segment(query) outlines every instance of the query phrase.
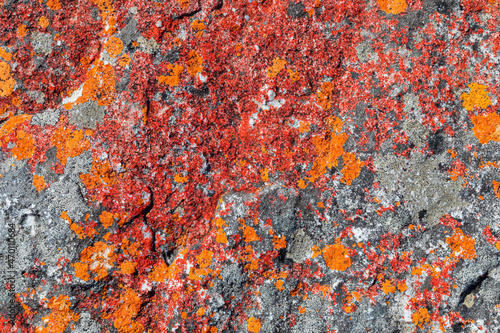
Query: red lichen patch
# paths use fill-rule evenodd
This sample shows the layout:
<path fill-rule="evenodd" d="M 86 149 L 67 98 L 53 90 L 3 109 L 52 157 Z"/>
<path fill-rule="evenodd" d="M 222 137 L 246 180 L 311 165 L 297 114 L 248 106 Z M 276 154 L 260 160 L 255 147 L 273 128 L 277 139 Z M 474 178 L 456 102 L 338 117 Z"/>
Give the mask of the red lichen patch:
<path fill-rule="evenodd" d="M 109 55 L 114 58 L 118 56 L 123 50 L 123 42 L 118 38 L 113 36 L 109 38 L 108 39 L 105 45 L 105 48 Z"/>
<path fill-rule="evenodd" d="M 341 244 L 339 239 L 336 244 L 332 245 L 328 245 L 323 248 L 322 253 L 325 260 L 326 264 L 330 269 L 340 271 L 344 271 L 351 266 L 351 260 L 349 254 L 348 249 Z"/>
<path fill-rule="evenodd" d="M 45 189 L 47 186 L 44 180 L 44 178 L 45 177 L 34 174 L 33 177 L 33 185 L 36 189 L 39 194 L 43 189 Z"/>
<path fill-rule="evenodd" d="M 51 139 L 52 144 L 57 147 L 57 157 L 61 164 L 65 166 L 68 158 L 72 158 L 80 155 L 91 147 L 90 142 L 84 138 L 84 133 L 80 130 L 73 131 L 70 129 L 63 127 L 58 127 L 54 132 Z"/>
<path fill-rule="evenodd" d="M 272 60 L 273 64 L 267 69 L 267 73 L 268 77 L 273 78 L 277 76 L 282 69 L 284 69 L 284 68 L 287 63 L 287 61 L 278 57 L 277 57 Z"/>
<path fill-rule="evenodd" d="M 16 82 L 12 77 L 11 73 L 11 69 L 8 63 L 4 62 L 0 62 L 0 97 L 7 97 L 11 95 L 13 93 Z M 3 55 L 7 57 L 5 52 Z"/>
<path fill-rule="evenodd" d="M 65 331 L 71 321 L 77 322 L 80 317 L 80 314 L 75 314 L 71 309 L 71 303 L 68 296 L 64 295 L 61 295 L 57 297 L 52 297 L 52 299 L 48 301 L 47 306 L 53 311 L 47 316 L 41 319 L 48 325 L 45 327 L 37 327 L 35 332 L 44 333 L 61 333 Z"/>
<path fill-rule="evenodd" d="M 203 70 L 202 64 L 203 60 L 202 59 L 195 50 L 191 50 L 189 53 L 187 60 L 187 70 L 190 75 L 195 76 Z"/>
<path fill-rule="evenodd" d="M 114 221 L 114 217 L 113 213 L 107 212 L 108 211 L 103 211 L 100 215 L 99 217 L 101 222 L 105 229 L 106 229 L 112 225 Z"/>
<path fill-rule="evenodd" d="M 381 10 L 389 14 L 399 14 L 403 12 L 407 9 L 408 6 L 405 0 L 378 0 L 379 5 Z"/>
<path fill-rule="evenodd" d="M 452 236 L 446 238 L 446 242 L 453 251 L 452 256 L 459 257 L 465 259 L 473 259 L 477 257 L 475 250 L 475 244 L 476 240 L 469 236 L 465 235 L 461 229 L 455 228 Z"/>
<path fill-rule="evenodd" d="M 260 319 L 252 317 L 247 320 L 247 327 L 249 332 L 255 333 L 259 333 L 261 329 L 261 324 Z"/>
<path fill-rule="evenodd" d="M 475 83 L 472 83 L 468 86 L 470 89 L 469 93 L 464 93 L 460 96 L 463 101 L 463 107 L 468 111 L 472 111 L 475 106 L 484 109 L 491 105 L 491 101 L 488 95 L 488 88 L 487 86 Z"/>
<path fill-rule="evenodd" d="M 109 164 L 108 160 L 101 161 L 94 159 L 92 165 L 90 173 L 86 174 L 81 174 L 80 178 L 83 184 L 89 189 L 97 188 L 102 186 L 107 187 L 111 186 L 117 183 L 118 180 L 116 174 Z"/>
<path fill-rule="evenodd" d="M 486 144 L 490 141 L 500 141 L 500 115 L 496 113 L 490 113 L 486 115 L 479 115 L 471 117 L 472 122 L 474 126 L 473 131 L 476 137 L 482 144 Z"/>
<path fill-rule="evenodd" d="M 75 103 L 79 104 L 91 100 L 98 101 L 98 105 L 110 105 L 115 99 L 116 94 L 115 85 L 115 73 L 112 66 L 101 61 L 97 61 L 97 63 L 86 72 L 87 79 L 83 85 L 82 94 Z"/>
<path fill-rule="evenodd" d="M 158 82 L 164 84 L 165 84 L 171 87 L 174 87 L 178 85 L 180 81 L 179 76 L 182 72 L 184 68 L 182 67 L 184 66 L 168 64 L 167 69 L 171 72 L 166 76 L 162 75 L 158 77 Z"/>
<path fill-rule="evenodd" d="M 107 270 L 113 267 L 116 259 L 115 248 L 114 246 L 108 246 L 105 242 L 99 241 L 92 246 L 86 248 L 81 252 L 80 257 L 81 263 L 75 263 L 75 276 L 86 281 L 89 279 L 89 275 L 88 271 L 93 272 L 95 275 L 94 280 L 100 280 L 106 277 L 108 274 Z"/>
<path fill-rule="evenodd" d="M 137 315 L 138 314 L 142 304 L 142 301 L 137 292 L 129 288 L 125 288 L 123 293 L 120 296 L 120 300 L 118 305 L 116 309 L 113 313 L 114 321 L 114 326 L 119 333 L 137 333 L 144 332 L 144 328 L 142 324 L 134 320 Z"/>
<path fill-rule="evenodd" d="M 27 159 L 32 157 L 35 152 L 35 143 L 32 136 L 28 133 L 22 130 L 19 130 L 16 135 L 17 143 L 16 141 L 16 146 L 12 149 L 12 153 L 14 157 L 19 160 Z"/>

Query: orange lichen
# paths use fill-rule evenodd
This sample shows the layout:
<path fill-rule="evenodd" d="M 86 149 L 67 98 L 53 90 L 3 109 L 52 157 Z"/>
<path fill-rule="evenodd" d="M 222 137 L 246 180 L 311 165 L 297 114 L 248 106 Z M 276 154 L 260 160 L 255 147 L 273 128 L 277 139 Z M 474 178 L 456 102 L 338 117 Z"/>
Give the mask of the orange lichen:
<path fill-rule="evenodd" d="M 43 176 L 41 176 L 34 174 L 33 177 L 33 185 L 39 193 L 44 189 L 47 187 Z"/>
<path fill-rule="evenodd" d="M 178 267 L 175 262 L 170 265 L 168 265 L 164 262 L 162 261 L 159 265 L 155 266 L 149 276 L 150 279 L 155 282 L 164 282 L 167 280 L 174 279 L 180 271 Z"/>
<path fill-rule="evenodd" d="M 394 293 L 396 291 L 396 287 L 392 285 L 391 280 L 385 280 L 382 284 L 382 290 L 385 294 Z"/>
<path fill-rule="evenodd" d="M 202 71 L 203 67 L 202 66 L 202 59 L 195 50 L 191 50 L 189 53 L 187 61 L 187 70 L 190 75 L 195 76 Z"/>
<path fill-rule="evenodd" d="M 91 100 L 98 101 L 98 105 L 110 105 L 115 99 L 116 92 L 115 85 L 115 73 L 112 66 L 101 61 L 97 61 L 97 63 L 86 72 L 87 79 L 84 83 L 82 90 L 82 95 L 77 99 L 76 103 L 79 104 Z"/>
<path fill-rule="evenodd" d="M 262 181 L 266 182 L 269 181 L 269 175 L 268 177 L 269 172 L 268 168 L 264 168 L 260 170 L 261 177 Z"/>
<path fill-rule="evenodd" d="M 167 64 L 167 68 L 170 72 L 168 76 L 159 76 L 158 79 L 159 83 L 161 83 L 171 86 L 169 87 L 174 87 L 178 85 L 180 81 L 179 76 L 183 70 L 183 66 L 177 65 Z"/>
<path fill-rule="evenodd" d="M 218 229 L 217 231 L 216 240 L 218 243 L 225 244 L 228 242 L 227 237 L 222 227 L 225 223 L 219 216 L 215 221 L 215 223 Z"/>
<path fill-rule="evenodd" d="M 405 0 L 378 0 L 379 5 L 381 10 L 389 14 L 399 14 L 403 12 L 407 9 L 407 4 Z"/>
<path fill-rule="evenodd" d="M 482 144 L 486 144 L 490 141 L 500 141 L 500 115 L 496 113 L 491 113 L 483 116 L 481 115 L 471 117 L 471 120 L 474 126 L 473 132 L 476 137 Z"/>
<path fill-rule="evenodd" d="M 71 219 L 68 215 L 66 211 L 62 211 L 60 217 L 65 220 L 69 223 L 70 229 L 78 235 L 79 239 L 84 239 L 82 238 L 86 235 L 85 234 L 82 227 L 77 224 L 73 223 Z"/>
<path fill-rule="evenodd" d="M 103 211 L 100 215 L 99 217 L 101 222 L 105 229 L 106 229 L 112 225 L 114 221 L 114 217 L 112 213 L 105 211 Z"/>
<path fill-rule="evenodd" d="M 130 56 L 127 54 L 123 54 L 120 58 L 118 62 L 118 63 L 121 67 L 125 67 L 130 64 L 131 60 Z"/>
<path fill-rule="evenodd" d="M 412 316 L 412 320 L 415 326 L 417 326 L 422 329 L 424 325 L 430 321 L 430 316 L 428 310 L 425 308 L 419 308 Z"/>
<path fill-rule="evenodd" d="M 296 82 L 296 81 L 300 80 L 300 75 L 298 71 L 288 70 L 289 76 L 292 81 Z"/>
<path fill-rule="evenodd" d="M 281 280 L 278 280 L 275 284 L 276 288 L 280 291 L 282 291 L 286 288 L 283 287 L 283 283 L 285 283 Z"/>
<path fill-rule="evenodd" d="M 259 319 L 257 318 L 252 317 L 247 320 L 247 327 L 249 332 L 255 333 L 259 333 L 261 329 L 261 323 Z"/>
<path fill-rule="evenodd" d="M 92 246 L 84 249 L 80 255 L 80 260 L 82 264 L 78 265 L 78 270 L 75 265 L 75 275 L 83 280 L 88 280 L 89 276 L 87 271 L 89 270 L 95 274 L 94 280 L 101 280 L 107 276 L 107 270 L 113 266 L 116 259 L 115 248 L 114 246 L 108 246 L 105 242 L 99 241 Z"/>
<path fill-rule="evenodd" d="M 87 189 L 91 189 L 100 186 L 110 186 L 114 185 L 117 181 L 116 174 L 110 166 L 108 160 L 101 161 L 94 159 L 92 165 L 90 173 L 86 174 L 81 174 L 80 178 L 82 182 L 87 188 Z"/>
<path fill-rule="evenodd" d="M 20 160 L 27 159 L 32 157 L 35 151 L 35 143 L 33 139 L 32 135 L 23 131 L 24 130 L 19 130 L 16 135 L 17 142 L 15 147 L 13 147 L 12 152 L 13 156 Z"/>
<path fill-rule="evenodd" d="M 38 21 L 39 26 L 44 29 L 48 27 L 50 23 L 47 17 L 43 16 L 41 16 Z"/>
<path fill-rule="evenodd" d="M 13 93 L 16 82 L 12 77 L 11 74 L 11 69 L 8 63 L 1 61 L 0 62 L 0 97 L 7 97 L 11 95 Z"/>
<path fill-rule="evenodd" d="M 57 147 L 57 159 L 62 163 L 60 164 L 66 165 L 68 158 L 72 158 L 80 155 L 91 147 L 90 142 L 84 138 L 84 133 L 80 130 L 73 131 L 64 127 L 58 127 L 54 132 L 51 139 L 52 144 Z"/>
<path fill-rule="evenodd" d="M 182 174 L 176 174 L 174 177 L 175 182 L 179 183 L 183 183 L 187 182 L 187 178 L 186 176 L 182 176 Z"/>
<path fill-rule="evenodd" d="M 243 240 L 246 242 L 258 241 L 259 239 L 255 231 L 252 227 L 246 226 L 244 226 L 243 235 Z"/>
<path fill-rule="evenodd" d="M 277 57 L 272 60 L 273 64 L 272 66 L 268 67 L 267 72 L 268 77 L 272 78 L 276 77 L 279 73 L 285 66 L 287 63 L 287 61 L 278 57 Z"/>
<path fill-rule="evenodd" d="M 322 82 L 320 89 L 316 94 L 317 98 L 317 102 L 319 106 L 326 110 L 331 108 L 332 104 L 332 99 L 334 87 L 333 83 L 329 82 Z"/>
<path fill-rule="evenodd" d="M 340 245 L 340 240 L 337 240 L 336 244 L 327 246 L 323 249 L 322 253 L 325 260 L 326 264 L 329 268 L 333 270 L 344 271 L 351 266 L 351 261 L 348 253 L 348 249 L 341 244 Z"/>
<path fill-rule="evenodd" d="M 299 133 L 303 134 L 309 131 L 310 129 L 310 123 L 306 121 L 300 121 L 300 125 L 298 129 L 299 129 Z"/>
<path fill-rule="evenodd" d="M 135 271 L 137 264 L 136 262 L 128 261 L 124 261 L 120 266 L 120 272 L 124 274 L 133 274 Z"/>
<path fill-rule="evenodd" d="M 123 42 L 119 38 L 112 36 L 107 41 L 105 45 L 105 48 L 107 52 L 110 56 L 114 58 L 118 56 L 123 50 Z"/>
<path fill-rule="evenodd" d="M 499 182 L 495 180 L 493 180 L 492 183 L 495 195 L 499 198 L 500 198 L 500 182 Z"/>
<path fill-rule="evenodd" d="M 302 179 L 299 179 L 297 182 L 297 186 L 302 189 L 305 189 L 307 187 L 307 183 Z"/>
<path fill-rule="evenodd" d="M 195 19 L 192 23 L 191 25 L 193 29 L 196 33 L 196 36 L 200 39 L 206 26 L 205 25 L 202 20 Z"/>
<path fill-rule="evenodd" d="M 407 290 L 407 286 L 405 282 L 406 281 L 401 281 L 403 282 L 398 283 L 398 290 L 402 292 L 405 292 Z"/>
<path fill-rule="evenodd" d="M 52 311 L 49 315 L 42 318 L 47 327 L 37 327 L 35 332 L 44 333 L 60 333 L 64 332 L 71 321 L 77 322 L 80 317 L 80 314 L 75 314 L 71 309 L 71 303 L 67 295 L 60 295 L 56 298 L 55 296 L 50 299 L 47 304 L 48 308 L 52 310 Z"/>
<path fill-rule="evenodd" d="M 480 109 L 485 109 L 491 105 L 491 101 L 488 95 L 487 86 L 475 83 L 472 83 L 467 86 L 471 89 L 469 93 L 464 93 L 460 96 L 463 101 L 463 107 L 468 111 L 472 111 L 475 106 L 482 108 Z"/>
<path fill-rule="evenodd" d="M 312 248 L 313 253 L 312 257 L 314 258 L 320 255 L 321 255 L 321 248 L 320 250 L 319 246 L 315 245 Z"/>
<path fill-rule="evenodd" d="M 184 10 L 188 8 L 190 4 L 190 0 L 176 0 L 180 7 Z"/>
<path fill-rule="evenodd" d="M 4 59 L 6 61 L 10 61 L 12 58 L 12 54 L 6 51 L 4 48 L 0 47 L 0 57 Z M 10 71 L 10 68 L 9 69 Z"/>
<path fill-rule="evenodd" d="M 452 250 L 452 256 L 459 257 L 466 259 L 473 259 L 477 257 L 475 250 L 475 244 L 476 240 L 469 236 L 465 235 L 461 229 L 455 228 L 452 236 L 446 238 L 446 242 Z"/>
<path fill-rule="evenodd" d="M 22 24 L 20 25 L 19 26 L 17 30 L 17 34 L 21 37 L 25 37 L 27 33 L 28 29 L 26 25 Z"/>
<path fill-rule="evenodd" d="M 60 9 L 61 9 L 61 5 L 59 0 L 47 0 L 47 5 L 51 10 L 56 11 Z"/>
<path fill-rule="evenodd" d="M 356 158 L 355 154 L 351 153 L 345 153 L 342 155 L 343 161 L 343 167 L 341 171 L 343 175 L 340 181 L 348 185 L 351 185 L 352 181 L 358 177 L 364 164 L 363 162 Z"/>
<path fill-rule="evenodd" d="M 280 237 L 279 237 L 275 235 L 273 237 L 273 241 L 274 249 L 278 251 L 287 247 L 286 237 L 284 235 Z"/>
<path fill-rule="evenodd" d="M 343 146 L 348 137 L 346 133 L 338 133 L 337 126 L 331 127 L 336 132 L 328 131 L 325 137 L 319 136 L 312 137 L 312 141 L 316 149 L 318 156 L 315 160 L 312 168 L 310 172 L 311 177 L 306 178 L 310 181 L 313 182 L 326 172 L 327 168 L 337 167 L 338 163 L 338 158 L 344 154 Z"/>
<path fill-rule="evenodd" d="M 100 14 L 103 20 L 103 25 L 107 27 L 105 34 L 112 35 L 116 30 L 116 21 L 115 10 L 113 4 L 113 0 L 92 0 L 94 4 L 96 4 L 100 10 Z"/>
<path fill-rule="evenodd" d="M 199 254 L 201 255 L 196 256 L 196 259 L 198 264 L 200 268 L 206 268 L 210 266 L 212 261 L 213 253 L 212 251 L 206 250 L 205 249 Z"/>
<path fill-rule="evenodd" d="M 118 306 L 113 313 L 114 321 L 114 326 L 119 333 L 137 333 L 144 332 L 144 328 L 142 324 L 134 320 L 137 315 L 138 314 L 142 304 L 142 301 L 137 292 L 129 288 L 125 288 L 125 290 L 120 296 L 120 301 Z"/>

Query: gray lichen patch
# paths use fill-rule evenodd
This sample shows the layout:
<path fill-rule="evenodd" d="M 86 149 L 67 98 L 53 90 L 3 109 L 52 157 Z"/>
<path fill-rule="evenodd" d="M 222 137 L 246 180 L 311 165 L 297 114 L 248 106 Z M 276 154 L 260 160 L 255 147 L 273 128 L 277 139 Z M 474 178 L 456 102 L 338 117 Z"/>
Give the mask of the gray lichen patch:
<path fill-rule="evenodd" d="M 87 101 L 87 102 L 77 105 L 71 110 L 72 114 L 69 119 L 69 123 L 76 125 L 81 128 L 85 128 L 96 129 L 98 123 L 100 124 L 103 122 L 105 113 L 105 107 L 99 106 L 97 101 Z"/>
<path fill-rule="evenodd" d="M 386 193 L 392 199 L 392 202 L 400 201 L 407 201 L 405 205 L 410 212 L 413 221 L 427 220 L 430 226 L 436 225 L 442 216 L 460 208 L 466 204 L 460 197 L 460 192 L 462 189 L 462 183 L 461 179 L 454 181 L 450 179 L 447 172 L 440 170 L 439 166 L 441 159 L 435 156 L 427 157 L 420 153 L 414 153 L 410 159 L 403 157 L 397 157 L 392 155 L 378 156 L 375 160 L 375 165 L 378 170 L 376 178 L 384 188 Z"/>
<path fill-rule="evenodd" d="M 52 45 L 53 39 L 51 35 L 49 34 L 41 33 L 35 30 L 32 34 L 32 41 L 33 49 L 35 53 L 47 55 L 51 53 L 52 51 Z"/>

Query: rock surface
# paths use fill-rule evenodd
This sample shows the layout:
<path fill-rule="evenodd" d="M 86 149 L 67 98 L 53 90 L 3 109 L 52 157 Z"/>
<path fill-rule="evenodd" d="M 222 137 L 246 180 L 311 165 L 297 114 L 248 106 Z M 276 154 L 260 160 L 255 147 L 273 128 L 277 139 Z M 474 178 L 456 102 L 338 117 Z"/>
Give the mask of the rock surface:
<path fill-rule="evenodd" d="M 500 325 L 500 147 L 500 2 L 496 0 L 236 0 L 77 0 L 5 0 L 0 2 L 0 305 L 0 332 L 80 333 L 213 332 L 497 332 Z"/>

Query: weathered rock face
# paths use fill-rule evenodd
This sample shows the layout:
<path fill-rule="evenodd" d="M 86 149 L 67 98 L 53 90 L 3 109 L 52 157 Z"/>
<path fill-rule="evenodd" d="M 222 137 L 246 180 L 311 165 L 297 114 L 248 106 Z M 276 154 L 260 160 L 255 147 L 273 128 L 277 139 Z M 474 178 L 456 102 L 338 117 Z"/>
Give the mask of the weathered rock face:
<path fill-rule="evenodd" d="M 0 332 L 211 332 L 496 332 L 500 324 L 500 116 L 498 109 L 500 85 L 500 3 L 496 0 L 394 0 L 360 1 L 201 0 L 141 1 L 114 0 L 7 0 L 0 3 L 0 304 Z"/>

